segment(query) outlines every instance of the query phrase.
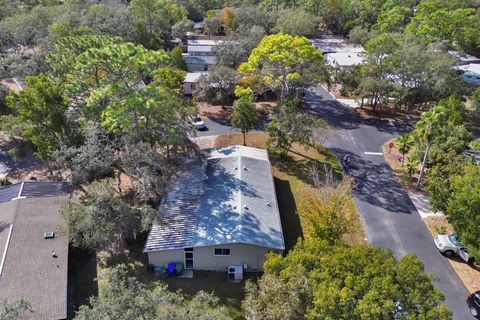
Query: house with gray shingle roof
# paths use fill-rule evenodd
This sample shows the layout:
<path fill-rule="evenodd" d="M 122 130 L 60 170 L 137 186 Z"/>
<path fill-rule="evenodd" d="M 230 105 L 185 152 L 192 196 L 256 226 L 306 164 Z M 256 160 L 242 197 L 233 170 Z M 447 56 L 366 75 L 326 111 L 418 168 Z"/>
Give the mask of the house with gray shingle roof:
<path fill-rule="evenodd" d="M 69 186 L 63 183 L 55 182 L 41 182 L 27 181 L 0 188 L 0 303 L 7 302 L 9 303 L 24 300 L 29 303 L 33 312 L 26 312 L 21 319 L 67 319 L 68 246 L 68 240 L 61 232 L 64 225 L 64 220 L 61 215 L 61 209 L 67 203 L 69 195 Z"/>
<path fill-rule="evenodd" d="M 266 252 L 272 251 L 282 253 L 285 247 L 274 183 L 267 151 L 243 146 L 233 146 L 224 148 L 210 150 L 206 161 L 202 164 L 193 164 L 176 178 L 160 206 L 157 217 L 150 232 L 143 251 L 148 254 L 150 264 L 155 267 L 161 267 L 173 262 L 182 262 L 187 269 L 226 271 L 230 265 L 242 265 L 252 270 L 262 270 Z"/>

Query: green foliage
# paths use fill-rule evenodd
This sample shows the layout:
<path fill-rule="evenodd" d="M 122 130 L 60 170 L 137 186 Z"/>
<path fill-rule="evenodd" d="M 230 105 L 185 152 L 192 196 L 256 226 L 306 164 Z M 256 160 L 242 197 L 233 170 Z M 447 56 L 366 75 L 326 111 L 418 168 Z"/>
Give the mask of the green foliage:
<path fill-rule="evenodd" d="M 480 248 L 478 241 L 480 234 L 480 221 L 478 213 L 480 210 L 480 166 L 473 164 L 466 166 L 462 175 L 452 177 L 452 186 L 453 192 L 446 211 L 450 222 L 454 225 L 455 229 L 463 243 L 468 247 L 470 253 L 478 262 L 480 259 Z"/>
<path fill-rule="evenodd" d="M 245 136 L 248 132 L 252 130 L 258 125 L 259 121 L 259 113 L 255 105 L 253 94 L 250 91 L 250 94 L 236 90 L 240 95 L 239 99 L 234 102 L 234 109 L 231 118 L 231 122 L 233 127 L 238 129 L 242 132 L 244 140 L 244 145 L 246 145 Z"/>
<path fill-rule="evenodd" d="M 23 319 L 28 313 L 33 311 L 29 302 L 24 300 L 20 300 L 15 302 L 9 303 L 3 303 L 1 307 L 0 308 L 0 320 L 14 320 Z"/>
<path fill-rule="evenodd" d="M 37 77 L 26 77 L 27 88 L 17 94 L 11 93 L 8 98 L 8 105 L 13 108 L 21 121 L 25 122 L 25 126 L 22 132 L 23 138 L 32 143 L 35 147 L 36 154 L 42 159 L 47 159 L 61 144 L 66 143 L 71 136 L 72 132 L 72 124 L 66 113 L 68 106 L 68 101 L 65 96 L 63 91 L 63 87 L 56 84 L 45 75 L 43 74 Z"/>
<path fill-rule="evenodd" d="M 8 114 L 12 112 L 12 110 L 7 107 L 6 99 L 8 92 L 8 88 L 2 84 L 0 82 L 0 115 L 3 115 Z"/>
<path fill-rule="evenodd" d="M 25 149 L 21 147 L 17 146 L 9 150 L 8 149 L 8 154 L 15 160 L 20 160 L 25 158 L 26 154 Z"/>
<path fill-rule="evenodd" d="M 314 34 L 317 30 L 318 23 L 316 17 L 305 11 L 301 9 L 286 9 L 279 12 L 279 17 L 277 20 L 274 30 L 276 32 L 293 35 L 301 36 L 305 36 Z"/>
<path fill-rule="evenodd" d="M 470 139 L 470 135 L 462 125 L 464 112 L 464 107 L 461 101 L 455 96 L 452 96 L 447 99 L 442 100 L 428 111 L 423 113 L 421 118 L 412 132 L 412 137 L 418 151 L 422 149 L 423 159 L 419 177 L 417 183 L 417 189 L 420 187 L 429 156 L 431 150 L 434 156 L 432 164 L 440 162 L 442 158 L 447 157 L 448 160 L 453 156 L 460 153 L 467 144 Z"/>
<path fill-rule="evenodd" d="M 423 265 L 415 255 L 408 255 L 397 261 L 389 250 L 364 245 L 348 246 L 340 244 L 331 246 L 327 241 L 314 237 L 300 240 L 292 251 L 285 257 L 275 254 L 268 255 L 265 264 L 265 277 L 274 276 L 283 282 L 283 290 L 275 295 L 274 301 L 281 300 L 282 296 L 304 297 L 307 307 L 302 309 L 295 305 L 286 304 L 276 313 L 274 308 L 260 303 L 254 311 L 277 315 L 271 319 L 277 319 L 282 313 L 289 314 L 301 311 L 301 315 L 290 319 L 399 319 L 407 316 L 412 319 L 450 319 L 451 314 L 443 302 L 443 297 L 440 291 L 434 287 L 432 277 L 424 273 Z M 306 276 L 308 285 L 299 290 L 292 284 L 300 273 Z M 267 287 L 261 292 L 255 292 L 259 297 L 271 290 Z M 248 291 L 246 300 L 253 299 Z M 292 291 L 297 294 L 288 294 Z"/>
<path fill-rule="evenodd" d="M 187 72 L 183 70 L 170 67 L 159 67 L 154 73 L 154 80 L 155 84 L 161 87 L 169 90 L 179 96 L 183 96 L 183 82 L 187 73 Z"/>
<path fill-rule="evenodd" d="M 313 237 L 324 239 L 332 245 L 342 241 L 342 237 L 351 231 L 356 212 L 351 206 L 349 201 L 350 193 L 350 184 L 348 180 L 344 180 L 339 184 L 333 187 L 326 187 L 322 189 L 321 197 L 309 199 L 308 203 L 305 208 L 301 215 L 306 218 L 310 227 L 309 234 Z"/>
<path fill-rule="evenodd" d="M 307 81 L 306 72 L 312 65 L 321 63 L 322 55 L 305 37 L 293 36 L 280 33 L 264 37 L 256 48 L 252 52 L 246 62 L 240 65 L 239 71 L 247 75 L 256 75 L 261 77 L 265 82 L 274 88 L 280 87 L 280 104 L 281 106 L 289 93 L 292 82 L 303 80 Z"/>
<path fill-rule="evenodd" d="M 223 106 L 229 102 L 233 95 L 238 78 L 237 72 L 233 69 L 229 67 L 221 65 L 214 65 L 211 69 L 210 67 L 208 74 L 201 77 L 198 83 L 198 87 L 195 93 L 195 98 L 199 101 L 204 101 L 213 104 L 221 104 Z"/>
<path fill-rule="evenodd" d="M 478 139 L 473 140 L 469 145 L 472 150 L 478 152 L 480 152 L 480 138 L 476 138 Z"/>
<path fill-rule="evenodd" d="M 258 319 L 279 320 L 287 319 L 291 320 L 296 319 L 303 319 L 306 307 L 306 296 L 308 296 L 310 288 L 305 274 L 299 272 L 294 276 L 290 277 L 288 281 L 284 281 L 274 274 L 266 274 L 255 283 L 252 281 L 247 281 L 245 287 L 246 296 L 242 303 L 242 307 L 245 312 L 245 319 L 250 320 Z"/>
<path fill-rule="evenodd" d="M 187 18 L 187 13 L 184 7 L 171 0 L 132 0 L 129 7 L 137 22 L 138 32 L 143 34 L 139 40 L 144 46 L 150 49 L 157 49 L 161 47 L 163 41 L 161 40 L 167 38 L 173 25 Z"/>
<path fill-rule="evenodd" d="M 170 57 L 173 68 L 174 67 L 181 70 L 187 70 L 187 65 L 182 55 L 182 49 L 178 46 L 176 46 L 170 53 Z"/>
<path fill-rule="evenodd" d="M 10 180 L 6 177 L 2 177 L 1 179 L 0 177 L 0 186 L 6 186 L 11 184 Z"/>
<path fill-rule="evenodd" d="M 316 124 L 316 119 L 312 116 L 306 113 L 300 112 L 298 108 L 298 99 L 294 98 L 287 100 L 287 101 L 281 111 L 277 113 L 276 117 L 267 125 L 268 139 L 268 146 L 280 149 L 286 155 L 294 142 L 307 147 L 310 145 L 313 130 Z"/>
<path fill-rule="evenodd" d="M 105 179 L 93 182 L 88 187 L 87 194 L 80 200 L 72 200 L 64 212 L 65 217 L 68 222 L 68 233 L 70 244 L 76 247 L 95 249 L 100 249 L 123 248 L 125 239 L 137 236 L 136 235 L 149 229 L 151 221 L 155 213 L 154 209 L 150 207 L 131 204 L 122 198 L 112 179 Z"/>
<path fill-rule="evenodd" d="M 476 13 L 475 9 L 466 7 L 454 8 L 448 8 L 442 2 L 436 1 L 423 1 L 417 7 L 417 11 L 411 22 L 405 30 L 405 32 L 414 34 L 427 42 L 444 41 L 448 46 L 459 49 L 474 55 L 480 54 L 480 18 Z"/>
<path fill-rule="evenodd" d="M 471 105 L 472 109 L 475 113 L 480 114 L 480 88 L 476 88 L 472 94 L 471 99 Z"/>
<path fill-rule="evenodd" d="M 146 286 L 140 283 L 134 278 L 129 276 L 127 267 L 124 265 L 120 265 L 108 271 L 106 275 L 107 287 L 101 293 L 100 297 L 91 297 L 89 305 L 81 306 L 76 314 L 74 319 L 78 320 L 95 319 L 123 319 L 127 320 L 148 319 L 175 319 L 198 320 L 228 320 L 230 318 L 226 309 L 222 307 L 218 306 L 218 298 L 212 295 L 201 291 L 191 298 L 187 298 L 180 292 L 173 292 L 169 291 L 166 285 L 157 286 L 155 289 L 150 289 Z"/>
<path fill-rule="evenodd" d="M 454 157 L 449 158 L 448 161 L 441 162 L 429 169 L 426 184 L 426 189 L 430 196 L 430 204 L 433 210 L 446 213 L 449 201 L 453 192 L 452 178 L 455 176 L 462 175 L 464 171 L 465 166 L 471 163 L 471 159 L 463 155 L 459 155 Z"/>
<path fill-rule="evenodd" d="M 227 40 L 214 48 L 214 52 L 217 59 L 217 63 L 226 66 L 237 68 L 239 65 L 247 60 L 251 52 L 259 43 L 265 34 L 265 28 L 255 25 L 249 28 L 243 26 L 237 30 L 229 34 Z"/>

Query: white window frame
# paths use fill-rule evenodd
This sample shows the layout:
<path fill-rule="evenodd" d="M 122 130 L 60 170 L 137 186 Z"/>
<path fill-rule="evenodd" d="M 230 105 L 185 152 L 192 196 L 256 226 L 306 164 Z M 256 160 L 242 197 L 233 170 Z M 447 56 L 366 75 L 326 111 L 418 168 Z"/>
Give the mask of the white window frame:
<path fill-rule="evenodd" d="M 231 256 L 231 249 L 229 248 L 214 248 L 214 256 L 221 256 L 219 257 L 225 256 L 223 257 Z M 215 250 L 216 251 L 217 250 L 222 250 L 223 253 L 223 250 L 228 250 L 229 254 L 216 254 Z"/>

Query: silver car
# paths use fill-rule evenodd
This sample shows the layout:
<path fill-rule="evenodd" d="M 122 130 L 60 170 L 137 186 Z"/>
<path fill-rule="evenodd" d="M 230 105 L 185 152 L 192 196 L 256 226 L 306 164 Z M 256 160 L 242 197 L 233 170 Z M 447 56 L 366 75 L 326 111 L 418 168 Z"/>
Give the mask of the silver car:
<path fill-rule="evenodd" d="M 467 262 L 471 259 L 464 245 L 461 243 L 456 234 L 452 234 L 450 235 L 439 235 L 434 238 L 434 242 L 438 250 L 443 254 L 450 257 L 456 255 L 463 259 L 463 260 Z"/>
<path fill-rule="evenodd" d="M 206 127 L 205 123 L 201 118 L 201 117 L 197 115 L 198 116 L 194 116 L 190 117 L 190 119 L 192 123 L 195 127 L 197 130 L 201 130 L 206 129 Z"/>

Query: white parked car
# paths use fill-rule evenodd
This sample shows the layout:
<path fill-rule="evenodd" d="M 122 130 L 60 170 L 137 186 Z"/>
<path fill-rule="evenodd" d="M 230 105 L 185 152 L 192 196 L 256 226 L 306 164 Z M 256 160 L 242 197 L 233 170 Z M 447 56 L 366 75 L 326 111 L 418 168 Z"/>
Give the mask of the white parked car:
<path fill-rule="evenodd" d="M 464 261 L 469 262 L 470 258 L 465 246 L 461 243 L 456 234 L 452 234 L 450 235 L 439 235 L 435 237 L 434 242 L 438 250 L 443 254 L 450 257 L 456 255 L 463 259 Z"/>
<path fill-rule="evenodd" d="M 204 122 L 201 118 L 201 117 L 197 115 L 198 116 L 194 116 L 190 117 L 190 119 L 192 123 L 198 131 L 199 130 L 206 129 L 206 126 Z"/>

